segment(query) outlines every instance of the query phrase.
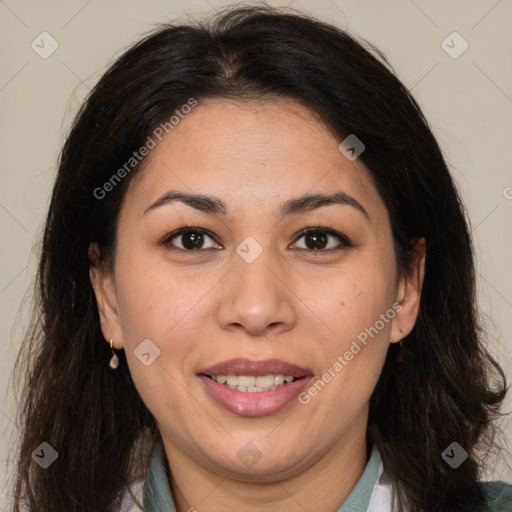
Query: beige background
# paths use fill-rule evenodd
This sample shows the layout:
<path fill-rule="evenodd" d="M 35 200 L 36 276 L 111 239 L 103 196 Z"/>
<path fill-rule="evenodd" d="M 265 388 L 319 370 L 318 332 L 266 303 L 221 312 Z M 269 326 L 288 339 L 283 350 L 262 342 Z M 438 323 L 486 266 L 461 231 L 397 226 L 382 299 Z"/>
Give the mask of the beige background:
<path fill-rule="evenodd" d="M 483 311 L 491 317 L 489 343 L 503 364 L 512 382 L 512 169 L 510 150 L 512 131 L 512 31 L 512 3 L 508 0 L 365 0 L 304 0 L 300 2 L 268 2 L 274 5 L 289 5 L 341 26 L 377 45 L 388 57 L 402 81 L 410 88 L 423 109 L 439 140 L 467 205 L 475 239 L 478 262 L 479 301 Z M 44 219 L 55 171 L 57 156 L 71 121 L 85 95 L 114 57 L 120 54 L 126 45 L 160 22 L 188 15 L 198 17 L 228 3 L 203 0 L 138 2 L 133 0 L 97 1 L 28 1 L 0 0 L 0 38 L 2 49 L 0 73 L 1 141 L 0 166 L 0 217 L 2 249 L 0 255 L 0 337 L 2 350 L 0 360 L 0 465 L 6 466 L 13 435 L 17 432 L 13 424 L 15 405 L 12 399 L 10 374 L 27 317 L 27 310 L 19 311 L 21 301 L 34 279 L 36 242 Z M 468 42 L 468 49 L 457 58 L 449 56 L 440 44 L 455 30 Z M 30 45 L 45 30 L 56 40 L 59 48 L 45 60 Z M 501 465 L 487 476 L 512 481 L 512 472 Z M 446 39 L 452 53 L 462 49 L 464 42 L 453 35 Z M 504 424 L 508 446 L 512 447 L 512 421 Z M 12 453 L 6 470 L 0 469 L 1 476 L 12 469 Z M 512 408 L 510 396 L 507 410 Z"/>

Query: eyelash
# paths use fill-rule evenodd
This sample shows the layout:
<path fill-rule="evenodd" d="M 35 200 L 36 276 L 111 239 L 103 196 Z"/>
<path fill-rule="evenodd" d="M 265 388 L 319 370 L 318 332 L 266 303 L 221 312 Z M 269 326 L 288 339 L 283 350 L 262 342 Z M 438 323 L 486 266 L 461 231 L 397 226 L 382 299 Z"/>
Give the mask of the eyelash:
<path fill-rule="evenodd" d="M 319 226 L 312 226 L 301 230 L 296 236 L 294 244 L 303 237 L 313 233 L 317 234 L 330 235 L 338 239 L 340 245 L 334 248 L 324 249 L 297 249 L 314 253 L 329 253 L 347 248 L 353 247 L 353 244 L 349 238 L 344 234 L 332 229 Z M 217 243 L 215 239 L 209 231 L 202 228 L 190 226 L 186 226 L 175 231 L 167 235 L 162 242 L 162 244 L 169 248 L 170 246 L 179 251 L 191 253 L 194 252 L 200 253 L 210 249 L 183 249 L 175 246 L 170 242 L 181 235 L 193 233 L 205 235 L 209 237 L 216 243 Z"/>

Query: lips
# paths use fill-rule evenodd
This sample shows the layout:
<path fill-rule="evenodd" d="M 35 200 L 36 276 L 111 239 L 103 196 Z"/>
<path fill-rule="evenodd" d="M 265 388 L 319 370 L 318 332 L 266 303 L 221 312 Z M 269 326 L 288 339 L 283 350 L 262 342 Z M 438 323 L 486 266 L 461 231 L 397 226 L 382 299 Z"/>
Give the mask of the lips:
<path fill-rule="evenodd" d="M 262 376 L 272 374 L 292 375 L 296 379 L 300 379 L 306 376 L 313 376 L 312 371 L 291 363 L 276 359 L 270 359 L 258 361 L 245 358 L 236 358 L 216 364 L 199 372 L 199 375 L 205 375 L 211 377 L 215 377 L 219 375 L 237 375 Z"/>
<path fill-rule="evenodd" d="M 310 370 L 281 360 L 273 359 L 258 361 L 243 358 L 237 358 L 214 365 L 199 372 L 198 376 L 201 380 L 208 395 L 219 405 L 228 411 L 239 416 L 255 417 L 273 414 L 281 410 L 293 402 L 298 403 L 297 397 L 314 376 Z M 266 382 L 270 376 L 275 376 L 277 384 L 267 389 L 250 386 L 238 385 L 228 385 L 228 382 L 239 382 L 238 378 L 246 380 L 255 379 L 257 387 L 260 383 L 268 385 L 272 383 Z"/>

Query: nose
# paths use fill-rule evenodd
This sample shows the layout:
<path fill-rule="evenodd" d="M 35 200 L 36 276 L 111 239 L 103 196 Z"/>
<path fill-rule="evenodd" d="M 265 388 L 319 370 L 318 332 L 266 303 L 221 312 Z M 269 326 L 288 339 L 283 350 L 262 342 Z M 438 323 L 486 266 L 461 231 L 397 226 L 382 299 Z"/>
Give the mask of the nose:
<path fill-rule="evenodd" d="M 256 260 L 249 263 L 237 254 L 233 254 L 234 266 L 223 281 L 218 316 L 218 322 L 223 329 L 231 331 L 241 330 L 252 336 L 262 336 L 270 332 L 274 334 L 292 329 L 297 321 L 296 301 L 291 284 L 291 279 L 286 272 L 285 263 L 279 260 L 270 249 L 264 249 L 262 253 Z"/>

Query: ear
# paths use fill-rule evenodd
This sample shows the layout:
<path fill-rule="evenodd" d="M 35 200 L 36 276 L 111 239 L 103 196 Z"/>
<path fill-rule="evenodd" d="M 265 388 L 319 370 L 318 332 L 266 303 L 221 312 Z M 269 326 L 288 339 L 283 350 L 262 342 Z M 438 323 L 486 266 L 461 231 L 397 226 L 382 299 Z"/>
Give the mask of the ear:
<path fill-rule="evenodd" d="M 412 330 L 415 324 L 419 310 L 421 291 L 423 284 L 425 265 L 426 247 L 425 238 L 420 238 L 414 242 L 412 267 L 408 273 L 400 278 L 397 293 L 396 302 L 402 307 L 396 309 L 396 314 L 392 322 L 391 339 L 389 340 L 393 343 L 398 342 L 408 335 Z"/>
<path fill-rule="evenodd" d="M 109 271 L 101 264 L 100 251 L 96 243 L 91 243 L 88 250 L 88 254 L 90 262 L 89 275 L 90 279 L 95 295 L 98 308 L 101 329 L 104 337 L 108 342 L 113 339 L 113 346 L 117 349 L 124 347 L 121 327 L 118 316 L 117 298 L 113 273 Z"/>

